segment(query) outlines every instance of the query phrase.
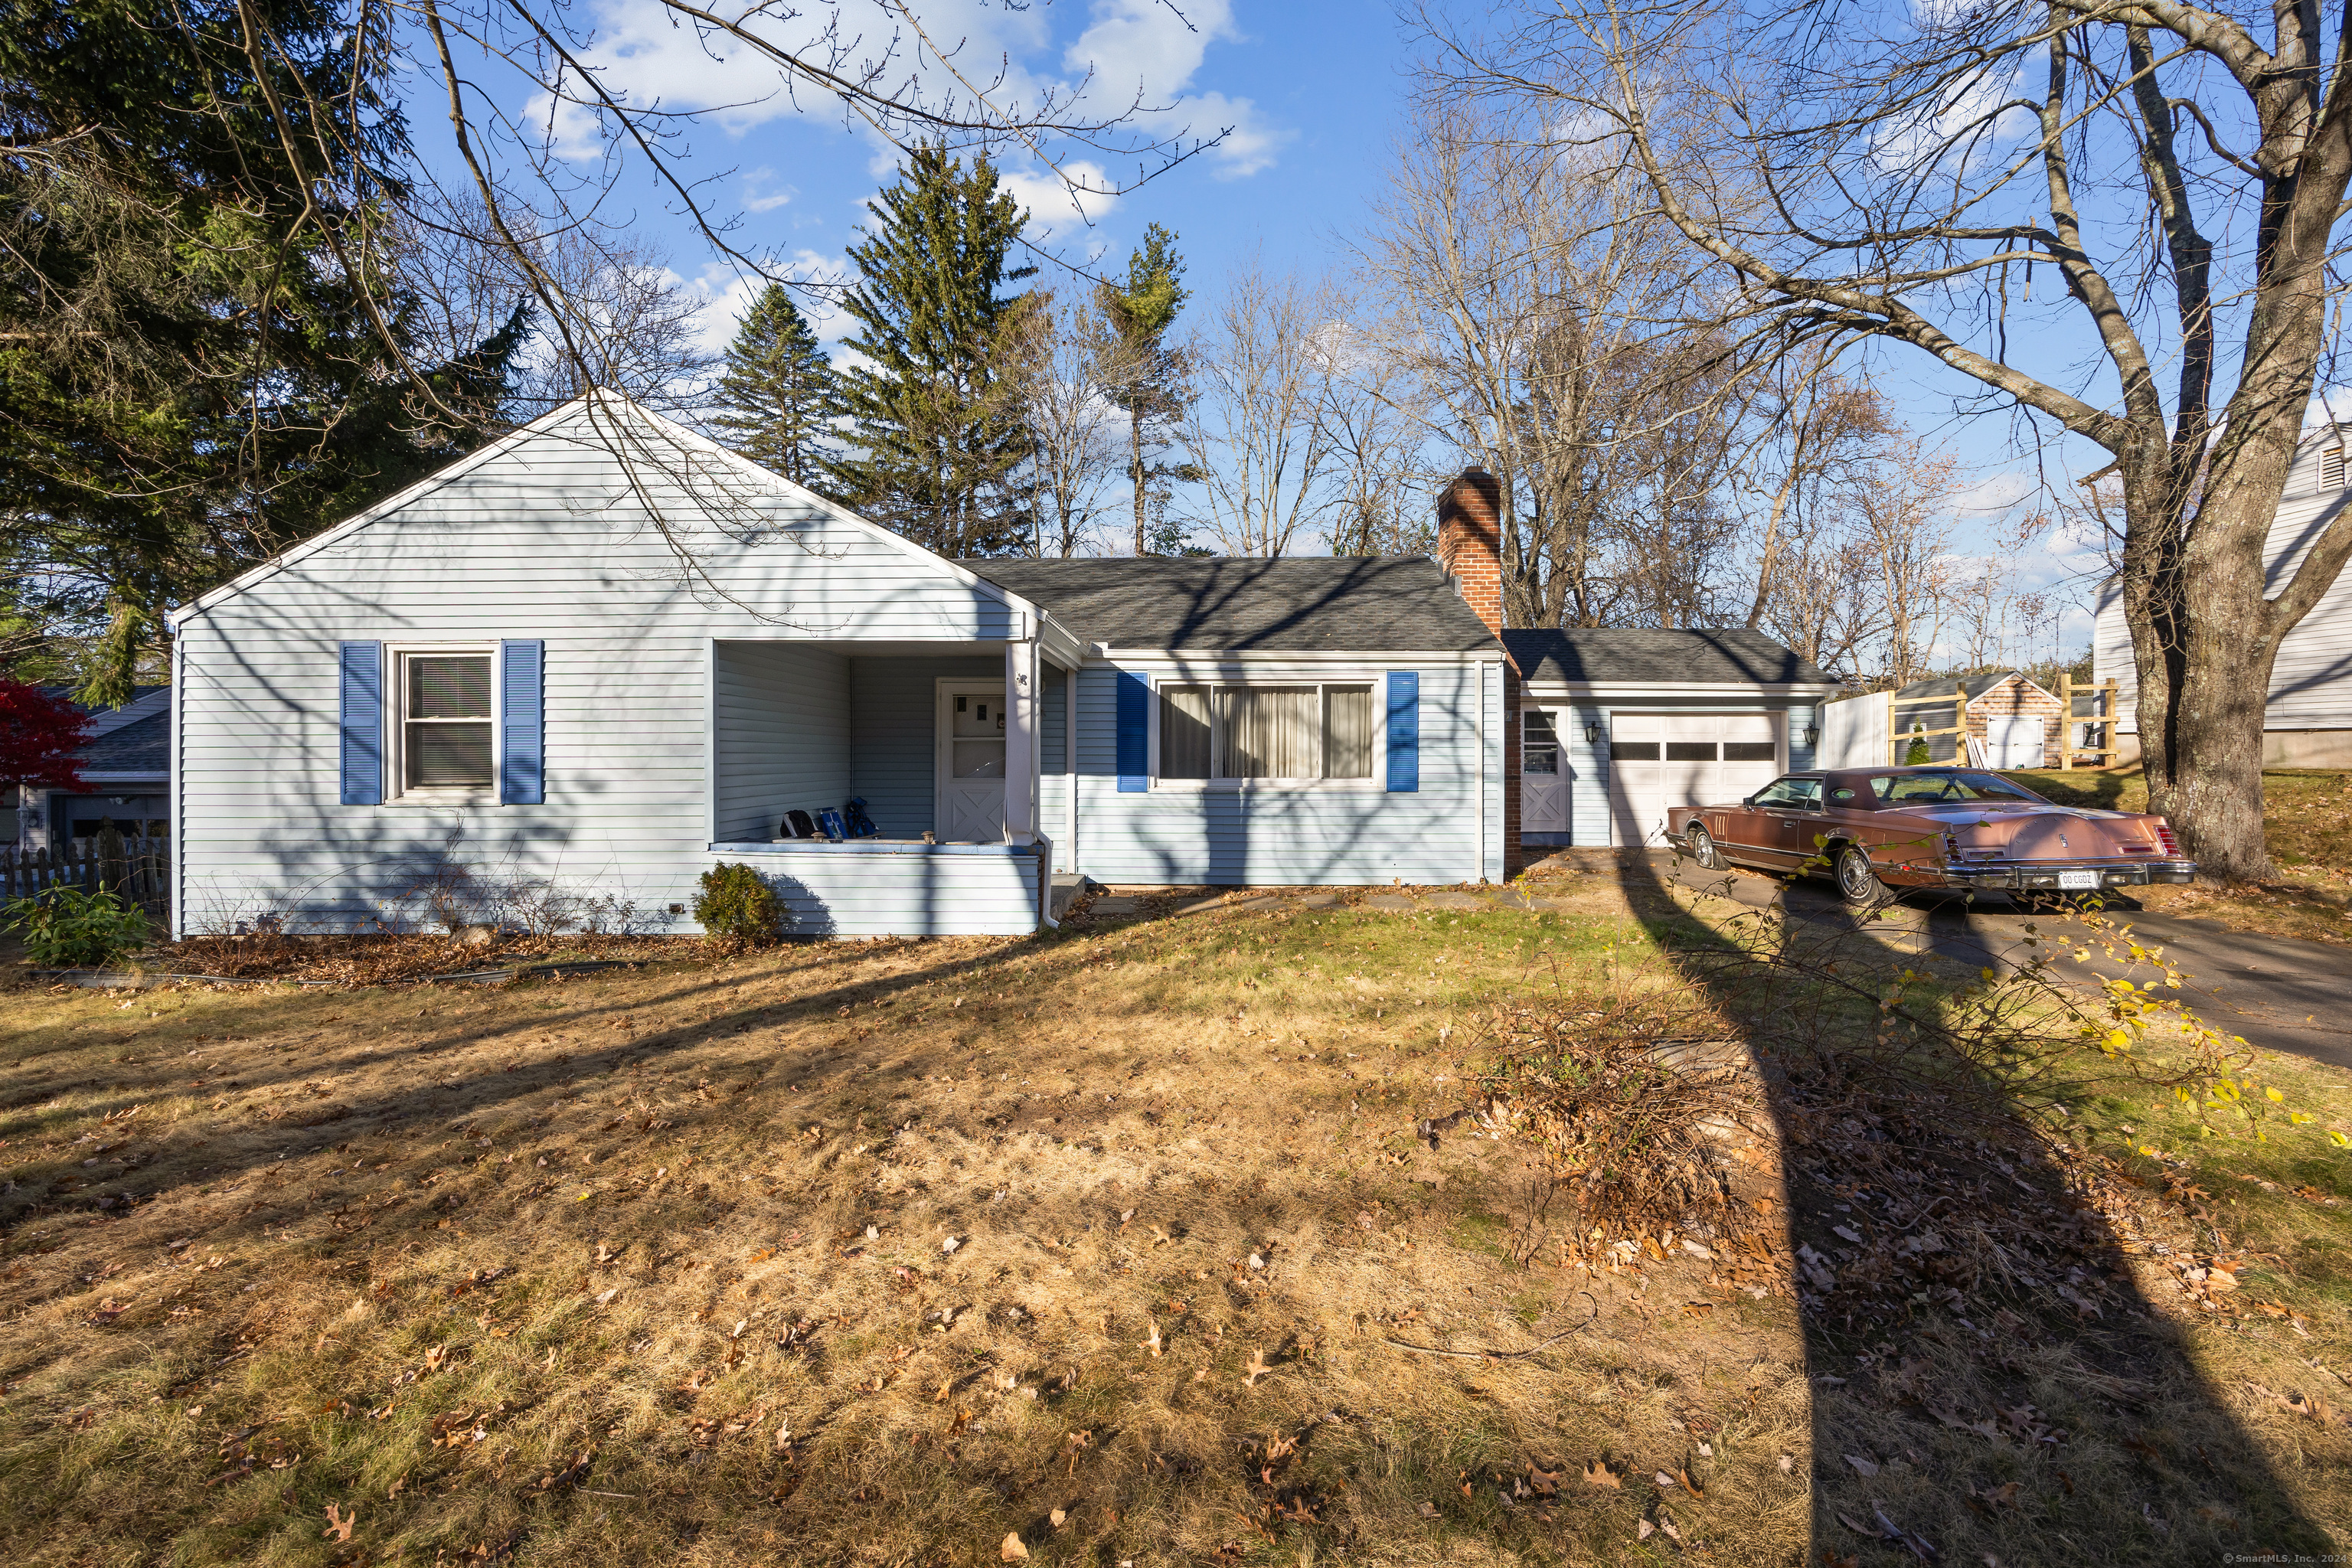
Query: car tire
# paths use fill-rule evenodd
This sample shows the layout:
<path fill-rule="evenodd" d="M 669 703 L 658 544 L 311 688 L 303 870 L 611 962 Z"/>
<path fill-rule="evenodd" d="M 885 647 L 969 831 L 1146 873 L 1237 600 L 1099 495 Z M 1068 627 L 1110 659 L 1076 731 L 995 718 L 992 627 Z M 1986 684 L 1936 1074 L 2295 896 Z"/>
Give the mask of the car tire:
<path fill-rule="evenodd" d="M 1697 822 L 1692 822 L 1685 834 L 1685 844 L 1687 854 L 1702 868 L 1711 871 L 1723 869 L 1726 862 L 1706 827 Z"/>
<path fill-rule="evenodd" d="M 1872 906 L 1885 901 L 1890 897 L 1886 887 L 1877 877 L 1865 849 L 1849 843 L 1837 848 L 1833 860 L 1833 874 L 1842 898 L 1849 904 L 1860 907 Z"/>

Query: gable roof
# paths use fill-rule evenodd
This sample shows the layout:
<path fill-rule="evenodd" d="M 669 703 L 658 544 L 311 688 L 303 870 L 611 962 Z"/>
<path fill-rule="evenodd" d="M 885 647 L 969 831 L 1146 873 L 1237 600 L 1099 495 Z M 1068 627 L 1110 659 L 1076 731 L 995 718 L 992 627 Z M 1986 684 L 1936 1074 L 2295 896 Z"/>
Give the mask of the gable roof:
<path fill-rule="evenodd" d="M 84 773 L 93 780 L 129 777 L 167 777 L 170 772 L 171 711 L 167 707 L 149 713 L 90 740 L 78 753 L 77 760 Z"/>
<path fill-rule="evenodd" d="M 1836 685 L 1834 679 L 1767 635 L 1747 629 L 1668 630 L 1650 628 L 1505 629 L 1501 637 L 1528 683 L 1699 685 Z"/>
<path fill-rule="evenodd" d="M 1045 560 L 966 560 L 967 568 L 1044 609 L 1087 641 L 1125 650 L 1230 652 L 1469 652 L 1495 647 L 1494 636 L 1431 559 L 1397 556 L 1274 559 L 1192 557 Z"/>
<path fill-rule="evenodd" d="M 47 696 L 68 702 L 88 718 L 87 734 L 92 741 L 156 711 L 169 710 L 171 688 L 163 683 L 133 685 L 131 697 L 120 706 L 108 707 L 87 705 L 73 697 L 73 688 L 58 683 L 39 688 Z"/>
<path fill-rule="evenodd" d="M 541 438 L 569 439 L 561 428 L 579 415 L 595 421 L 635 419 L 650 434 L 797 504 L 817 510 L 895 549 L 916 563 L 1006 601 L 1014 609 L 1034 612 L 1040 608 L 973 572 L 967 563 L 951 561 L 797 484 L 690 428 L 646 408 L 618 392 L 600 389 L 581 395 L 499 437 L 391 496 L 270 558 L 173 611 L 167 619 L 175 626 L 380 520 L 386 519 L 480 467 Z M 1068 631 L 1043 616 L 1041 630 L 1056 647 Z"/>
<path fill-rule="evenodd" d="M 1973 699 L 2014 678 L 2039 691 L 2044 689 L 2015 669 L 1953 677 L 1941 677 L 1920 680 L 1896 689 L 1892 695 L 1899 699 L 1953 696 L 1964 684 Z"/>

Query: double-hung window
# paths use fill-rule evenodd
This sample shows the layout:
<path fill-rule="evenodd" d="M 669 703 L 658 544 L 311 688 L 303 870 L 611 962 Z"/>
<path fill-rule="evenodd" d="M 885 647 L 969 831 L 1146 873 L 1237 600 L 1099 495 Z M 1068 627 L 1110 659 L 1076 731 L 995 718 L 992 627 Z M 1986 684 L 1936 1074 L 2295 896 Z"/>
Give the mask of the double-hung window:
<path fill-rule="evenodd" d="M 397 657 L 399 779 L 402 792 L 478 792 L 495 785 L 493 709 L 493 654 L 487 650 L 400 651 Z"/>
<path fill-rule="evenodd" d="M 1159 687 L 1160 776 L 1162 780 L 1211 782 L 1369 780 L 1373 777 L 1375 737 L 1373 686 L 1366 681 L 1304 684 L 1165 684 Z"/>

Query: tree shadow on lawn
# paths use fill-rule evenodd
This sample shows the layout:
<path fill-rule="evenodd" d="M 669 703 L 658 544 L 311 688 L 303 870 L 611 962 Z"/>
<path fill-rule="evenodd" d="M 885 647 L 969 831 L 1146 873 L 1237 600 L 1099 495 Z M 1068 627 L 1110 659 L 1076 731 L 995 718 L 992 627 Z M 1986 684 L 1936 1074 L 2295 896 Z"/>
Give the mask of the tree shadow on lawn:
<path fill-rule="evenodd" d="M 2325 1552 L 2330 1540 L 2221 1393 L 2201 1376 L 2183 1327 L 2141 1295 L 2111 1219 L 2117 1192 L 2088 1162 L 2061 1163 L 2062 1142 L 2005 1087 L 1955 1053 L 1917 1042 L 1899 1072 L 1874 995 L 1904 972 L 1935 971 L 1954 990 L 1973 974 L 1903 948 L 1909 931 L 1840 908 L 1779 918 L 1701 894 L 1702 910 L 1748 922 L 1725 926 L 1683 915 L 1658 865 L 1634 857 L 1625 871 L 1627 892 L 1674 973 L 1748 1033 L 1780 1138 L 1806 1362 L 1812 1387 L 1813 1544 L 1822 1563 L 1941 1561 L 2206 1563 L 2270 1552 Z M 1822 1005 L 1825 964 L 1855 989 Z M 1753 962 L 1742 950 L 1770 952 L 1780 963 Z"/>

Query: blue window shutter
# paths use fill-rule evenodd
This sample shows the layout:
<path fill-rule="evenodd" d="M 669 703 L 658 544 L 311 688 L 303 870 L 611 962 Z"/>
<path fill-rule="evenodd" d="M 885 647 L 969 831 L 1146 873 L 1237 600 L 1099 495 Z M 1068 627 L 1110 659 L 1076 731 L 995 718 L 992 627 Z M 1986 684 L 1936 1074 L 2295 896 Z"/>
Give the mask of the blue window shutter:
<path fill-rule="evenodd" d="M 1150 771 L 1148 752 L 1150 687 L 1143 676 L 1122 671 L 1118 676 L 1117 700 L 1117 746 L 1118 790 L 1122 793 L 1148 792 Z"/>
<path fill-rule="evenodd" d="M 1418 674 L 1412 671 L 1390 671 L 1387 677 L 1386 788 L 1389 792 L 1417 793 L 1419 770 Z"/>
<path fill-rule="evenodd" d="M 341 805 L 371 805 L 383 804 L 384 789 L 383 743 L 383 648 L 379 641 L 345 641 L 340 644 L 340 763 Z"/>
<path fill-rule="evenodd" d="M 542 804 L 544 799 L 543 674 L 544 643 L 540 640 L 505 640 L 500 645 L 500 714 L 499 773 L 501 804 Z"/>

